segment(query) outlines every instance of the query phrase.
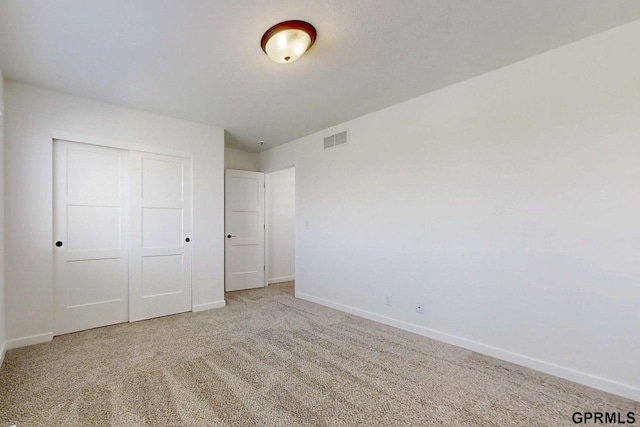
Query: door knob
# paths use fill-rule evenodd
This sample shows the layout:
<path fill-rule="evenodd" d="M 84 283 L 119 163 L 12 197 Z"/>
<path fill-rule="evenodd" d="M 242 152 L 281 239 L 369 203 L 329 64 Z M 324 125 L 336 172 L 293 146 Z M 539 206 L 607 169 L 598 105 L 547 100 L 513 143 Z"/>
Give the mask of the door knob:
<path fill-rule="evenodd" d="M 187 243 L 190 242 L 190 238 L 188 236 L 185 240 Z"/>
<path fill-rule="evenodd" d="M 234 235 L 228 234 L 227 237 L 229 239 L 233 237 L 237 237 Z"/>
<path fill-rule="evenodd" d="M 64 244 L 60 241 L 58 241 L 54 244 L 58 247 L 64 246 L 62 245 Z"/>

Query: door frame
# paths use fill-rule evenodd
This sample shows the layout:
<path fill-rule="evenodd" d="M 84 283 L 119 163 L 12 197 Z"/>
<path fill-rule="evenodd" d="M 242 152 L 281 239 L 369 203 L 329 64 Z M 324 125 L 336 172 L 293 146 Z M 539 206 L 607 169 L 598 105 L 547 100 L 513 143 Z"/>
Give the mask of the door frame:
<path fill-rule="evenodd" d="M 296 166 L 295 163 L 275 169 L 263 172 L 265 175 L 265 264 L 266 268 L 265 277 L 265 286 L 269 286 L 269 277 L 270 273 L 269 262 L 269 211 L 267 207 L 268 194 L 269 188 L 267 184 L 266 175 L 288 169 L 294 169 L 294 185 L 297 185 L 297 179 Z M 297 247 L 297 234 L 296 224 L 297 215 L 294 215 L 294 254 Z M 294 200 L 294 209 L 297 213 L 297 192 L 296 190 Z M 294 261 L 294 272 L 295 270 L 295 265 L 297 261 Z M 297 256 L 295 256 L 295 260 L 297 260 Z M 294 274 L 294 281 L 295 279 L 295 272 Z"/>
<path fill-rule="evenodd" d="M 122 149 L 132 151 L 137 151 L 165 155 L 187 158 L 193 160 L 194 156 L 192 152 L 185 151 L 166 148 L 143 144 L 131 143 L 131 142 L 82 134 L 59 131 L 54 131 L 51 138 L 51 142 L 56 139 L 79 143 Z"/>

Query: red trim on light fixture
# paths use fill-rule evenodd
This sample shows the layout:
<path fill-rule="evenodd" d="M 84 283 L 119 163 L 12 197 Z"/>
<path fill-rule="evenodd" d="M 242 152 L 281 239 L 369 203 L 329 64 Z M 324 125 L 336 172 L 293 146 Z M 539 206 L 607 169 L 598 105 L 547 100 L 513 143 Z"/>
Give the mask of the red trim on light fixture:
<path fill-rule="evenodd" d="M 304 21 L 296 20 L 289 20 L 277 24 L 268 29 L 264 34 L 261 40 L 261 46 L 262 50 L 266 53 L 266 45 L 269 39 L 275 34 L 284 30 L 301 30 L 307 33 L 310 37 L 311 41 L 308 48 L 310 48 L 314 43 L 316 39 L 316 29 L 309 23 Z"/>

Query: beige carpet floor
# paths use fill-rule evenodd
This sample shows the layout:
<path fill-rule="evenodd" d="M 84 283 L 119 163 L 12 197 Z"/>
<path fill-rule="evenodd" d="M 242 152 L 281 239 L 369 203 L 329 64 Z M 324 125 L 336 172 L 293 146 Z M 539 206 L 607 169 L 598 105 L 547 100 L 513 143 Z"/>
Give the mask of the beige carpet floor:
<path fill-rule="evenodd" d="M 0 373 L 0 427 L 16 423 L 18 427 L 35 426 L 543 426 L 575 426 L 570 417 L 577 411 L 640 412 L 640 404 L 492 358 L 294 298 L 292 281 L 256 290 L 228 293 L 226 308 L 199 313 L 189 313 L 130 324 L 122 324 L 56 337 L 53 342 L 9 351 Z"/>

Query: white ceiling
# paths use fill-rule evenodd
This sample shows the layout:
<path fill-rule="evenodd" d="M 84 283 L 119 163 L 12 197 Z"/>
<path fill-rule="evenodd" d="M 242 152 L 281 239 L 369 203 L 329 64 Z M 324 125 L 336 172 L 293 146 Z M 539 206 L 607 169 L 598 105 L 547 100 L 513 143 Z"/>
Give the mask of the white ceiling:
<path fill-rule="evenodd" d="M 228 146 L 255 151 L 266 149 L 362 115 L 469 78 L 633 20 L 640 19 L 640 0 L 249 0 L 1 0 L 0 5 L 0 67 L 7 79 L 43 86 L 89 98 L 225 128 Z M 259 47 L 262 33 L 275 23 L 292 18 L 310 21 L 318 31 L 318 39 L 309 52 L 298 61 L 287 65 L 272 63 Z M 264 149 L 257 146 L 258 139 L 268 142 Z"/>

